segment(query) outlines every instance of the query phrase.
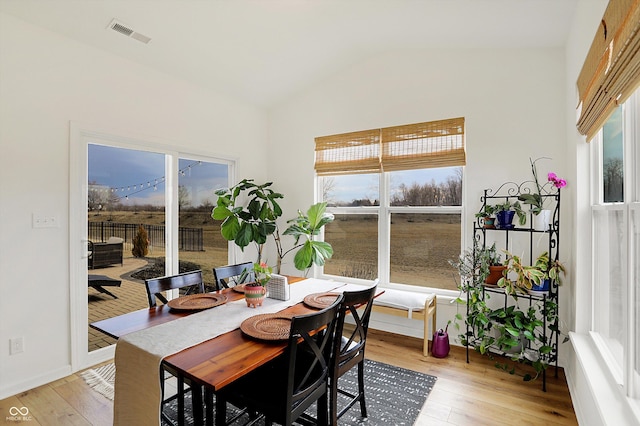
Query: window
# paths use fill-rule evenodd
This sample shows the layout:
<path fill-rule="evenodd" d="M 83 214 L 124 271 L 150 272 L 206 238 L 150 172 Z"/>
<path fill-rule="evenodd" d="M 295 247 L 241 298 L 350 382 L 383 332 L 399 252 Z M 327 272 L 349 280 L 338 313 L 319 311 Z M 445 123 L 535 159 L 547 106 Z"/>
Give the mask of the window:
<path fill-rule="evenodd" d="M 335 215 L 335 221 L 325 226 L 324 239 L 333 245 L 334 255 L 324 266 L 324 275 L 370 280 L 379 277 L 382 282 L 451 290 L 457 289 L 448 260 L 457 258 L 460 252 L 461 233 L 463 166 L 465 162 L 464 145 L 464 118 L 453 119 L 371 130 L 316 138 L 316 165 L 321 201 L 328 202 L 328 210 Z"/>
<path fill-rule="evenodd" d="M 640 110 L 639 95 L 637 91 L 609 117 L 601 130 L 594 139 L 591 149 L 593 173 L 595 177 L 592 194 L 593 260 L 593 299 L 597 301 L 593 306 L 592 327 L 596 341 L 616 380 L 622 384 L 628 396 L 638 398 L 640 386 L 640 291 L 638 284 L 640 257 L 640 229 L 638 221 L 640 217 L 640 175 L 635 171 L 640 149 Z"/>

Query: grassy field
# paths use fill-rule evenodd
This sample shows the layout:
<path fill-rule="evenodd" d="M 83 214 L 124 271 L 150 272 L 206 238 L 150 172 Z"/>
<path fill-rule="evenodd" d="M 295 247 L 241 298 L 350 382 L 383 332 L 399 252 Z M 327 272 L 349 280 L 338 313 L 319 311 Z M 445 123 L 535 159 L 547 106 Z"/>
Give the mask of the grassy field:
<path fill-rule="evenodd" d="M 451 215 L 435 215 L 399 214 L 393 216 L 391 225 L 390 274 L 391 282 L 409 284 L 427 287 L 435 287 L 456 290 L 456 284 L 453 278 L 454 269 L 448 264 L 448 260 L 457 259 L 460 252 L 460 233 L 459 216 Z M 326 226 L 325 240 L 331 243 L 334 249 L 334 257 L 325 264 L 325 272 L 330 274 L 354 276 L 365 279 L 374 279 L 377 274 L 377 243 L 378 233 L 376 216 L 342 216 L 336 216 L 336 221 Z"/>
<path fill-rule="evenodd" d="M 391 282 L 442 288 L 455 289 L 456 285 L 453 276 L 454 270 L 447 261 L 458 257 L 460 250 L 459 244 L 460 236 L 459 216 L 451 215 L 396 214 L 392 217 L 391 232 Z M 334 258 L 326 263 L 325 273 L 372 279 L 377 276 L 378 240 L 377 217 L 374 215 L 345 216 L 339 214 L 334 222 L 328 225 L 325 230 L 325 239 L 334 247 Z M 179 251 L 179 258 L 200 265 L 207 283 L 213 283 L 212 267 L 227 264 L 227 242 L 221 237 L 219 223 L 211 218 L 209 212 L 182 212 L 179 221 L 181 227 L 203 228 L 204 251 Z M 110 221 L 118 223 L 126 223 L 156 225 L 164 225 L 165 220 L 163 212 L 118 212 L 90 215 L 88 219 L 93 222 Z M 152 247 L 148 257 L 152 258 L 164 256 L 164 247 Z M 125 256 L 131 256 L 131 245 L 125 244 Z M 289 237 L 284 236 L 285 244 L 291 242 Z"/>

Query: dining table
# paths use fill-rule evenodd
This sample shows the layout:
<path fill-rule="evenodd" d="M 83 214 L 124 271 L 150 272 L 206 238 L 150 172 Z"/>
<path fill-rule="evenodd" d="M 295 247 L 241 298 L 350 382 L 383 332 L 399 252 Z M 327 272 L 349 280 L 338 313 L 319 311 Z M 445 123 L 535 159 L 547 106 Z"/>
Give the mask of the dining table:
<path fill-rule="evenodd" d="M 272 314 L 290 316 L 307 314 L 319 310 L 302 302 L 308 295 L 362 289 L 361 285 L 346 284 L 330 280 L 311 278 L 287 277 L 290 288 L 290 298 L 286 301 L 266 298 L 262 306 L 251 308 L 246 305 L 243 294 L 230 288 L 213 293 L 226 297 L 225 302 L 209 309 L 193 311 L 172 309 L 168 304 L 140 310 L 90 324 L 91 327 L 117 339 L 115 358 L 116 371 L 114 405 L 114 425 L 159 425 L 162 405 L 162 372 L 165 366 L 191 382 L 204 386 L 209 392 L 214 392 L 284 353 L 287 343 L 285 339 L 266 339 L 250 336 L 240 328 L 243 322 L 257 315 Z"/>

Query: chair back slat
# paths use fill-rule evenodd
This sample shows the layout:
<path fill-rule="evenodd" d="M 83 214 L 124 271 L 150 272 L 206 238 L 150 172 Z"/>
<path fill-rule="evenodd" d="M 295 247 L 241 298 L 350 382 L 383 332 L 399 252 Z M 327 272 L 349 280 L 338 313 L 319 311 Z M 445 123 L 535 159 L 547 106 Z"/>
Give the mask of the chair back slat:
<path fill-rule="evenodd" d="M 176 275 L 156 278 L 145 280 L 145 285 L 147 292 L 149 307 L 151 308 L 157 305 L 157 299 L 159 299 L 165 304 L 168 302 L 162 293 L 169 290 L 187 288 L 186 294 L 204 293 L 205 292 L 201 269 Z"/>
<path fill-rule="evenodd" d="M 213 273 L 215 282 L 216 290 L 221 290 L 225 288 L 229 288 L 235 285 L 253 281 L 255 280 L 255 276 L 253 272 L 253 263 L 251 262 L 242 263 L 233 265 L 227 265 L 215 268 L 213 268 Z"/>

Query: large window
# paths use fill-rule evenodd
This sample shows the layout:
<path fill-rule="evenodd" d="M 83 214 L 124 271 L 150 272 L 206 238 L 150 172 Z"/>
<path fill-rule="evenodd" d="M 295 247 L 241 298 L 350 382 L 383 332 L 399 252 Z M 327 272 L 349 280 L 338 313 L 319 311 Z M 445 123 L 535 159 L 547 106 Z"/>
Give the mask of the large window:
<path fill-rule="evenodd" d="M 638 267 L 640 263 L 640 228 L 638 222 L 640 215 L 640 174 L 637 170 L 640 148 L 640 108 L 638 91 L 610 116 L 592 143 L 592 165 L 595 178 L 592 197 L 593 255 L 593 307 L 592 328 L 596 341 L 614 376 L 624 387 L 628 396 L 638 398 L 640 381 L 640 295 Z"/>
<path fill-rule="evenodd" d="M 456 283 L 447 260 L 457 258 L 460 252 L 463 172 L 464 158 L 464 119 L 454 119 L 316 138 L 316 165 L 321 200 L 328 203 L 328 210 L 335 214 L 336 220 L 325 227 L 324 239 L 333 245 L 334 255 L 324 266 L 323 274 L 349 278 L 370 280 L 379 277 L 383 283 L 404 284 L 456 291 Z"/>

